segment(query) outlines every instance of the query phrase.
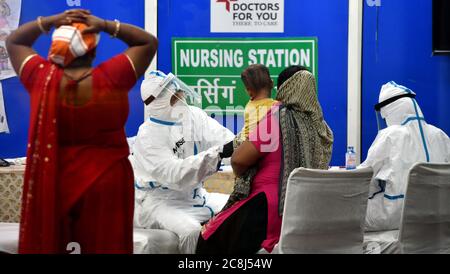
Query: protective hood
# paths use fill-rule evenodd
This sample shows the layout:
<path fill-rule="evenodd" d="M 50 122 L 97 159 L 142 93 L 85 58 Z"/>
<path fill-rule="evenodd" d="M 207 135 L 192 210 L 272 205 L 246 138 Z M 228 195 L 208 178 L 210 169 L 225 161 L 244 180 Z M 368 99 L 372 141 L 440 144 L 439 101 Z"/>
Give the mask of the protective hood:
<path fill-rule="evenodd" d="M 416 94 L 408 88 L 397 84 L 393 81 L 392 81 L 382 86 L 379 97 L 379 103 L 374 107 L 377 112 L 377 120 L 379 128 L 380 129 L 379 115 L 385 120 L 388 127 L 395 126 L 409 126 L 416 136 L 418 136 L 421 141 L 427 162 L 431 161 L 430 160 L 429 152 L 426 139 L 426 133 L 424 130 L 424 126 L 426 123 L 422 112 L 415 98 Z"/>
<path fill-rule="evenodd" d="M 198 102 L 198 95 L 188 86 L 174 75 L 170 73 L 167 75 L 160 71 L 152 71 L 142 83 L 141 88 L 141 97 L 144 102 L 148 100 L 151 96 L 155 99 L 147 106 L 151 118 L 165 124 L 171 125 L 180 121 L 184 115 L 184 114 L 188 109 L 185 97 L 189 97 L 191 102 Z M 170 102 L 173 95 L 179 97 L 177 103 L 172 106 Z M 180 96 L 178 92 L 183 92 L 185 96 Z"/>
<path fill-rule="evenodd" d="M 421 110 L 415 98 L 416 94 L 412 91 L 404 86 L 398 85 L 392 81 L 382 86 L 379 97 L 379 103 L 376 107 L 377 112 L 379 110 L 382 118 L 387 120 L 386 121 L 387 126 L 397 125 L 401 125 L 407 120 L 411 118 L 423 119 L 423 115 Z"/>

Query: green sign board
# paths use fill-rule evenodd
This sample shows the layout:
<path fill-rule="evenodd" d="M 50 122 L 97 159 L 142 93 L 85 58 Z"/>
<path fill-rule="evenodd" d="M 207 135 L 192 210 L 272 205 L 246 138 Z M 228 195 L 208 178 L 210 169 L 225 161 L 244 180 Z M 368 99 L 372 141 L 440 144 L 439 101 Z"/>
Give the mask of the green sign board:
<path fill-rule="evenodd" d="M 282 70 L 292 65 L 301 65 L 307 67 L 317 78 L 318 66 L 318 55 L 317 38 L 186 38 L 173 38 L 172 43 L 172 61 L 173 73 L 190 86 L 201 96 L 201 105 L 207 112 L 242 113 L 249 99 L 240 77 L 243 70 L 253 64 L 263 64 L 267 66 L 275 83 L 278 75 Z M 274 87 L 273 95 L 277 92 Z"/>

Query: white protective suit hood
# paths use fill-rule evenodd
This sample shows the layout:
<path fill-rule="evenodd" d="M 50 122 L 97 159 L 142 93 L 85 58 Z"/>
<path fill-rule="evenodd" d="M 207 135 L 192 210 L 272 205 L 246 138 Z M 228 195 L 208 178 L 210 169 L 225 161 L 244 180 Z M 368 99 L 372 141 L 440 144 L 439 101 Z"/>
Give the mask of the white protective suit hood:
<path fill-rule="evenodd" d="M 167 75 L 160 71 L 152 71 L 146 79 L 142 82 L 141 89 L 141 97 L 144 102 L 152 96 L 155 98 L 150 104 L 146 106 L 147 110 L 151 118 L 162 123 L 173 124 L 180 123 L 187 120 L 192 115 L 189 111 L 188 103 L 187 105 L 185 98 L 187 95 L 191 100 L 190 102 L 195 105 L 199 100 L 199 96 L 188 86 L 174 75 L 170 73 Z M 179 97 L 178 98 L 177 102 L 172 106 L 170 102 L 173 96 Z M 184 92 L 181 97 L 179 92 Z"/>
<path fill-rule="evenodd" d="M 382 118 L 386 119 L 387 126 L 400 125 L 408 118 L 413 116 L 417 116 L 423 118 L 422 112 L 419 106 L 415 100 L 415 93 L 409 89 L 403 86 L 398 85 L 392 81 L 383 86 L 380 92 L 379 99 L 379 103 L 385 102 L 393 98 L 398 97 L 405 95 L 411 95 L 411 98 L 405 97 L 396 100 L 389 104 L 381 108 L 381 114 Z"/>
<path fill-rule="evenodd" d="M 371 231 L 390 230 L 399 229 L 404 199 L 408 182 L 409 169 L 415 164 L 421 162 L 446 163 L 450 162 L 450 139 L 442 130 L 426 123 L 421 110 L 415 98 L 415 93 L 403 86 L 398 85 L 393 81 L 384 85 L 380 91 L 379 102 L 376 107 L 386 122 L 388 127 L 379 131 L 377 136 L 370 148 L 366 160 L 360 167 L 373 167 L 374 175 L 370 187 L 370 192 L 366 220 L 366 229 Z"/>
<path fill-rule="evenodd" d="M 382 86 L 379 97 L 379 103 L 376 107 L 376 110 L 380 110 L 381 117 L 384 118 L 388 127 L 393 126 L 402 126 L 412 122 L 417 130 L 416 134 L 419 136 L 422 141 L 422 148 L 425 154 L 427 163 L 430 161 L 427 142 L 425 136 L 423 125 L 425 120 L 422 112 L 415 98 L 416 94 L 408 88 L 397 84 L 393 81 L 392 81 Z"/>

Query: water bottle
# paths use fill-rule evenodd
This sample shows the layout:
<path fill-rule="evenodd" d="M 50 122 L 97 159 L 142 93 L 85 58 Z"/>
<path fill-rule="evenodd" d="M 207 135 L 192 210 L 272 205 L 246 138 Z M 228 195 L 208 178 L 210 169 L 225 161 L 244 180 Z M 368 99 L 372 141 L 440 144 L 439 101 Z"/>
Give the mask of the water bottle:
<path fill-rule="evenodd" d="M 348 170 L 352 170 L 356 169 L 356 154 L 354 150 L 354 147 L 350 146 L 349 146 L 347 150 L 346 157 L 346 169 Z"/>

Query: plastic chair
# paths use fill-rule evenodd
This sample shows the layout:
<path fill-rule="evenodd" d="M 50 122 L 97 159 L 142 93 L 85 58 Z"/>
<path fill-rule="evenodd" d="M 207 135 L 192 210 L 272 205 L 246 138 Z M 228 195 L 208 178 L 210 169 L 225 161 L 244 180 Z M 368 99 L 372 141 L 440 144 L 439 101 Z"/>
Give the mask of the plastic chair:
<path fill-rule="evenodd" d="M 403 213 L 399 239 L 402 253 L 439 253 L 450 254 L 450 164 L 418 164 L 411 169 L 409 177 L 409 181 Z"/>
<path fill-rule="evenodd" d="M 19 224 L 17 223 L 0 223 L 0 253 L 15 254 L 19 253 L 18 252 L 18 248 L 19 230 Z"/>
<path fill-rule="evenodd" d="M 373 173 L 372 168 L 359 169 L 351 171 L 339 171 L 313 170 L 300 168 L 293 171 L 290 175 L 286 192 L 286 198 L 281 233 L 280 240 L 274 253 L 292 253 L 296 254 L 307 253 L 363 253 L 363 231 L 370 183 Z"/>
<path fill-rule="evenodd" d="M 412 167 L 409 173 L 408 185 L 405 198 L 400 229 L 396 234 L 392 231 L 367 234 L 365 238 L 365 245 L 369 246 L 364 253 L 386 253 L 425 254 L 450 254 L 450 164 L 441 164 L 419 163 Z"/>
<path fill-rule="evenodd" d="M 147 230 L 141 229 L 134 229 L 133 238 L 134 254 L 178 254 L 178 236 L 172 232 L 164 230 L 159 230 L 151 229 Z M 14 254 L 18 254 L 19 225 L 18 223 L 0 223 L 0 253 Z"/>

